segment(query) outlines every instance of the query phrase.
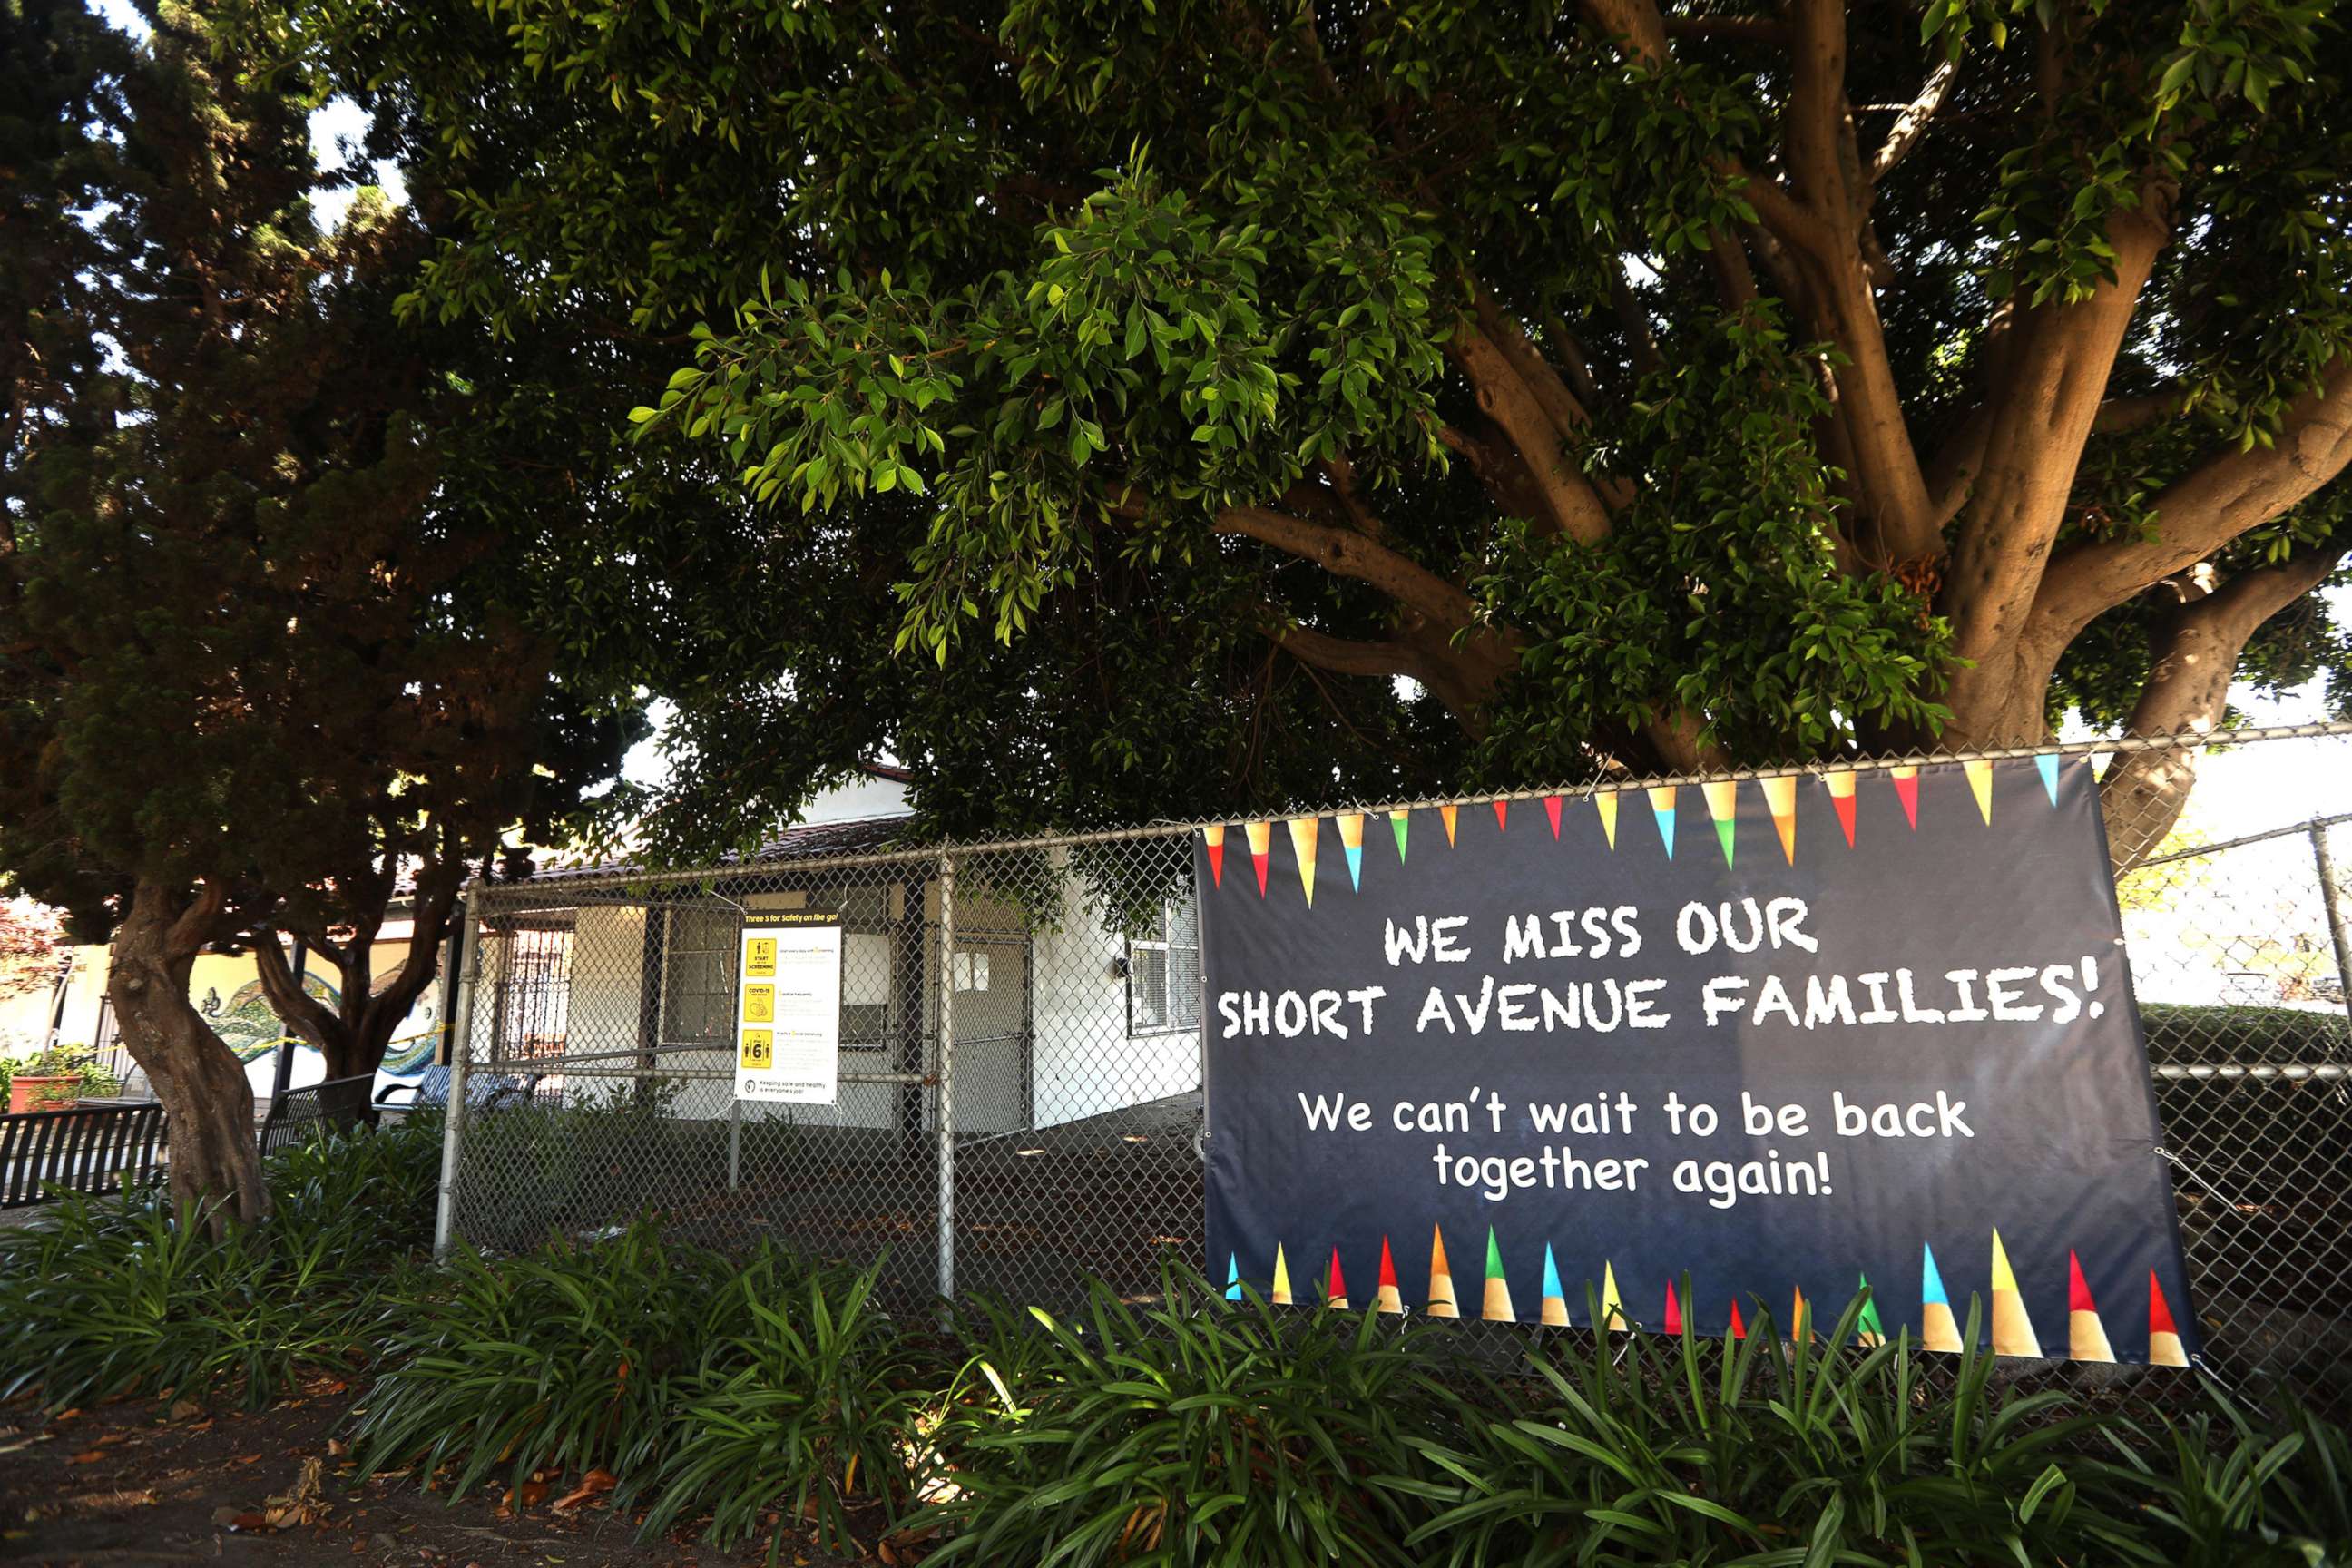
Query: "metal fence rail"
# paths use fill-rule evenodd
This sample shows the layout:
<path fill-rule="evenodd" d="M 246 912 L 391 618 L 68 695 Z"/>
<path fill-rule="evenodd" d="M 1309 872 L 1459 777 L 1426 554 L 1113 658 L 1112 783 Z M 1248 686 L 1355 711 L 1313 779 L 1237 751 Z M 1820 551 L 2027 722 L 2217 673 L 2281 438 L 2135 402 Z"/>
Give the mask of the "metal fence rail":
<path fill-rule="evenodd" d="M 440 1242 L 519 1249 L 556 1233 L 585 1237 L 645 1213 L 678 1238 L 725 1247 L 769 1237 L 819 1256 L 886 1263 L 885 1288 L 904 1305 L 974 1290 L 1059 1305 L 1098 1278 L 1128 1297 L 1154 1293 L 1165 1253 L 1199 1266 L 1202 1237 L 1202 1001 L 1192 824 L 1165 824 L 1016 842 L 900 847 L 882 822 L 789 836 L 765 854 L 716 868 L 558 873 L 470 889 L 445 1156 Z M 2207 771 L 2206 789 L 2261 809 L 2243 834 L 2198 839 L 2158 807 L 2108 823 L 2124 926 L 2210 1374 L 2250 1392 L 2283 1389 L 2352 1410 L 2352 979 L 2343 866 L 2352 828 L 2352 724 L 2231 734 L 2227 765 L 2205 739 L 2063 747 Z M 844 929 L 840 1096 L 830 1107 L 739 1102 L 732 1093 L 737 941 L 747 912 L 829 911 Z M 477 1107 L 464 1089 L 468 1073 L 533 1081 L 530 1098 Z M 1619 779 L 1508 799 L 1698 781 Z M 1841 761 L 1857 768 L 1960 760 L 1939 756 Z"/>

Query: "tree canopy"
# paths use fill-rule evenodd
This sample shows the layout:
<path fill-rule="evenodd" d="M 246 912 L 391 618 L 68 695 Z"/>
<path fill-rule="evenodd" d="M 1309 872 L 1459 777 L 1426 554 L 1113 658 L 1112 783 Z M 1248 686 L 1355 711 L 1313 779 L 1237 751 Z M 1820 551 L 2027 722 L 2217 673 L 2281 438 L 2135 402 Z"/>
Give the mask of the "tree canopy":
<path fill-rule="evenodd" d="M 151 37 L 135 44 L 94 21 L 75 0 L 31 0 L 5 15 L 5 58 L 42 60 L 56 83 L 12 188 L 26 192 L 0 275 L 14 333 L 0 540 L 0 879 L 68 911 L 83 940 L 113 938 L 109 999 L 173 1120 L 174 1193 L 226 1198 L 236 1214 L 260 1201 L 244 1070 L 188 1004 L 188 966 L 205 947 L 251 945 L 264 985 L 291 1028 L 322 1048 L 330 1076 L 371 1073 L 407 1006 L 432 979 L 458 886 L 509 843 L 549 842 L 586 786 L 611 776 L 633 731 L 625 713 L 576 700 L 554 674 L 554 647 L 527 624 L 532 554 L 567 515 L 562 490 L 504 460 L 509 377 L 524 349 L 400 326 L 393 309 L 427 237 L 377 193 L 361 192 L 340 226 L 317 222 L 306 94 L 260 85 L 219 58 L 205 15 L 164 1 L 143 9 Z M 303 997 L 278 943 L 280 931 L 298 932 L 344 971 L 340 1009 Z M 386 984 L 372 985 L 373 942 L 396 905 L 412 918 L 405 962 Z"/>
<path fill-rule="evenodd" d="M 2352 450 L 2346 195 L 2352 178 L 2352 42 L 2326 0 L 1589 1 L 1558 7 L 1410 3 L 639 0 L 270 0 L 245 16 L 245 47 L 323 75 L 377 110 L 374 143 L 458 196 L 407 311 L 415 321 L 523 334 L 559 321 L 608 343 L 637 406 L 628 445 L 593 476 L 614 498 L 551 614 L 583 668 L 647 682 L 678 703 L 679 785 L 659 820 L 681 845 L 754 837 L 832 770 L 887 746 L 947 825 L 1159 816 L 1462 784 L 1817 757 L 1898 745 L 2034 742 L 2063 709 L 2144 732 L 2222 721 L 2230 671 L 2282 683 L 2343 668 L 2347 643 L 2313 595 L 2352 542 L 2341 472 Z M 2110 782 L 2171 800 L 2185 783 L 2132 766 Z"/>

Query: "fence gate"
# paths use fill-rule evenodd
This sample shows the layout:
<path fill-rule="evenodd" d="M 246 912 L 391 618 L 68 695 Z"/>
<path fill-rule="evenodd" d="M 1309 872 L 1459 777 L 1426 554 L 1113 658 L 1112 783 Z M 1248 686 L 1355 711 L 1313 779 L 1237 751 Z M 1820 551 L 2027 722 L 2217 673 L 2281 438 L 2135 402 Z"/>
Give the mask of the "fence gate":
<path fill-rule="evenodd" d="M 1128 1297 L 1155 1292 L 1163 1253 L 1199 1265 L 1202 1219 L 1202 982 L 1190 824 L 1001 844 L 893 847 L 886 823 L 796 833 L 760 858 L 688 871 L 561 871 L 472 888 L 469 947 L 462 963 L 440 1239 L 520 1249 L 554 1234 L 587 1237 L 646 1213 L 679 1239 L 727 1247 L 770 1237 L 812 1254 L 863 1263 L 886 1257 L 885 1289 L 903 1307 L 975 1289 L 1046 1305 L 1067 1304 L 1095 1277 Z M 2341 1411 L 2352 1405 L 2352 725 L 2230 735 L 2226 762 L 2198 740 L 2129 754 L 2138 773 L 2203 768 L 2193 822 L 2248 821 L 2246 832 L 2179 831 L 2170 815 L 2117 789 L 2107 819 L 2122 916 L 2210 1373 L 2247 1392 L 2290 1386 Z M 738 1102 L 732 1089 L 739 939 L 746 915 L 779 910 L 831 913 L 844 930 L 838 1100 L 820 1108 Z"/>

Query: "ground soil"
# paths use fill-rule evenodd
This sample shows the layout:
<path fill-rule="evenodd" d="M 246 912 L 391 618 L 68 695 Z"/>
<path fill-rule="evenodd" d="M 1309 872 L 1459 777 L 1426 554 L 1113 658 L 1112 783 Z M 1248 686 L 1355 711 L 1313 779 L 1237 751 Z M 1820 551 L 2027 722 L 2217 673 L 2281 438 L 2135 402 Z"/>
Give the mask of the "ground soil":
<path fill-rule="evenodd" d="M 82 1565 L 222 1562 L 257 1564 L 364 1564 L 371 1568 L 493 1568 L 504 1564 L 562 1564 L 571 1568 L 704 1568 L 771 1562 L 765 1539 L 749 1548 L 723 1551 L 687 1537 L 639 1542 L 636 1518 L 614 1511 L 594 1495 L 560 1510 L 582 1478 L 551 1477 L 529 1488 L 519 1510 L 503 1488 L 449 1504 L 404 1478 L 358 1479 L 341 1439 L 354 1393 L 341 1381 L 320 1378 L 296 1395 L 260 1412 L 206 1411 L 164 1400 L 129 1401 L 49 1416 L 27 1401 L 0 1406 L 0 1563 Z M 908 1563 L 914 1557 L 877 1541 L 862 1560 L 823 1553 L 805 1539 L 785 1534 L 774 1563 L 836 1568 L 852 1562 Z"/>

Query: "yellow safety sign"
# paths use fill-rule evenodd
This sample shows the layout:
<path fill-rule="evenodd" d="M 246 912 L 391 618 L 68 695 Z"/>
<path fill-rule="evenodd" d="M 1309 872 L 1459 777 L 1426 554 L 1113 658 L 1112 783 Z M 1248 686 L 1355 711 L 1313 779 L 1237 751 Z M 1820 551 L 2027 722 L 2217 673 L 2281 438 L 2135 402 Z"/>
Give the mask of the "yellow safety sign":
<path fill-rule="evenodd" d="M 754 976 L 773 976 L 776 971 L 777 942 L 773 937 L 753 937 L 746 939 L 744 958 L 746 973 Z"/>
<path fill-rule="evenodd" d="M 752 1023 L 772 1023 L 775 1016 L 775 988 L 772 984 L 757 983 L 745 985 L 743 993 L 743 1021 Z"/>
<path fill-rule="evenodd" d="M 739 1065 L 745 1069 L 766 1069 L 773 1065 L 772 1030 L 749 1029 L 742 1032 Z"/>

